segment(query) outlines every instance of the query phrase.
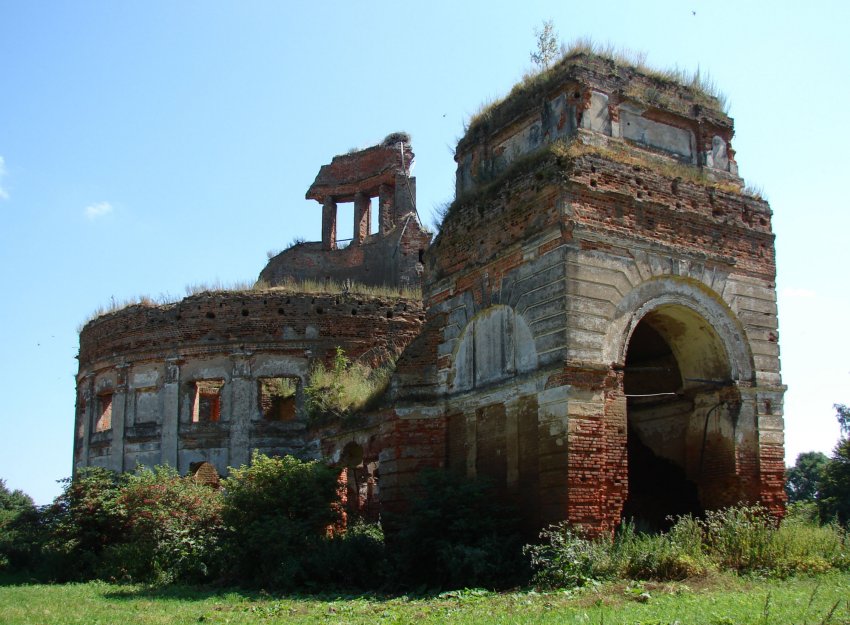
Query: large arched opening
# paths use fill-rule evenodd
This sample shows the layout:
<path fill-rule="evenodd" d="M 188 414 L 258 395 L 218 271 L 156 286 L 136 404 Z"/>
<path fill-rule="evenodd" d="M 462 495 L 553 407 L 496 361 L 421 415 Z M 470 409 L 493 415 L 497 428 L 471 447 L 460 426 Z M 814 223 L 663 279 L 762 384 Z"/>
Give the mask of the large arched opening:
<path fill-rule="evenodd" d="M 704 510 L 718 508 L 738 501 L 742 495 L 738 486 L 735 446 L 735 428 L 740 407 L 733 367 L 721 336 L 706 318 L 689 306 L 678 302 L 660 303 L 635 319 L 625 350 L 623 388 L 627 404 L 628 495 L 623 508 L 623 518 L 633 520 L 639 529 L 660 530 L 668 528 L 673 517 L 686 514 L 700 515 Z"/>

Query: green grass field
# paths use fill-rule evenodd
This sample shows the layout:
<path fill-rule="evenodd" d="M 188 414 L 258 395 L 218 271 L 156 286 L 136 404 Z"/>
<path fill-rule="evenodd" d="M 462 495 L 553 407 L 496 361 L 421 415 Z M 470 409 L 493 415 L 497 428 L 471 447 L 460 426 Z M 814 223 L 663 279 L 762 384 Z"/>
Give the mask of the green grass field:
<path fill-rule="evenodd" d="M 206 590 L 170 587 L 161 589 L 93 582 L 83 584 L 47 585 L 6 583 L 0 586 L 0 624 L 148 624 L 231 623 L 235 624 L 262 623 L 381 624 L 407 623 L 425 624 L 605 624 L 642 625 L 681 624 L 729 625 L 850 624 L 850 573 L 834 573 L 811 577 L 783 580 L 746 579 L 727 574 L 675 583 L 632 585 L 609 583 L 576 591 L 538 593 L 531 591 L 497 593 L 469 590 L 424 597 L 328 596 L 280 596 L 224 590 Z"/>

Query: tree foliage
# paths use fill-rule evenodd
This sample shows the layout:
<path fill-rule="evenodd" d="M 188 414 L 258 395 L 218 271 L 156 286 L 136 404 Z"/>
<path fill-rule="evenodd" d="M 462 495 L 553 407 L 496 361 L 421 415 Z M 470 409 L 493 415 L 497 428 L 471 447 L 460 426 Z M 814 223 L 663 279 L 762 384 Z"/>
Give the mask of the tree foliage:
<path fill-rule="evenodd" d="M 556 58 L 559 50 L 558 34 L 555 29 L 553 21 L 551 19 L 543 21 L 541 28 L 534 28 L 534 34 L 536 41 L 536 51 L 530 52 L 530 58 L 533 63 L 543 70 L 548 69 Z"/>
<path fill-rule="evenodd" d="M 152 468 L 140 467 L 132 474 L 126 475 L 116 502 L 116 518 L 122 529 L 119 539 L 106 550 L 103 572 L 107 577 L 135 581 L 167 582 L 171 581 L 194 582 L 210 578 L 217 570 L 219 538 L 223 527 L 221 513 L 221 498 L 217 491 L 206 485 L 197 483 L 190 477 L 181 477 L 174 468 L 166 466 Z"/>
<path fill-rule="evenodd" d="M 834 404 L 834 408 L 836 411 L 836 417 L 838 421 L 842 436 L 846 437 L 850 436 L 850 407 L 842 404 Z"/>
<path fill-rule="evenodd" d="M 824 468 L 829 462 L 829 458 L 821 452 L 806 452 L 798 455 L 795 465 L 786 471 L 786 491 L 789 503 L 808 501 L 813 501 L 817 498 L 819 485 Z"/>
<path fill-rule="evenodd" d="M 97 576 L 105 549 L 119 541 L 124 528 L 117 506 L 117 500 L 120 493 L 120 475 L 114 472 L 100 467 L 82 468 L 73 478 L 65 479 L 63 491 L 44 512 L 45 531 L 42 562 L 49 571 L 50 577 L 60 581 L 89 579 Z"/>
<path fill-rule="evenodd" d="M 33 555 L 34 541 L 34 530 L 38 522 L 37 510 L 31 497 L 22 491 L 17 489 L 13 491 L 8 489 L 4 480 L 0 479 L 0 570 L 8 569 L 15 570 L 28 566 Z"/>
<path fill-rule="evenodd" d="M 824 467 L 820 483 L 818 501 L 818 508 L 822 521 L 836 520 L 846 527 L 850 524 L 850 407 L 839 404 L 834 405 L 837 420 L 841 429 L 842 437 L 837 444 L 829 461 Z"/>
<path fill-rule="evenodd" d="M 842 437 L 837 444 L 829 461 L 823 469 L 819 486 L 818 509 L 822 521 L 836 520 L 846 527 L 850 524 L 850 409 L 847 405 L 835 404 L 836 415 L 841 431 Z"/>

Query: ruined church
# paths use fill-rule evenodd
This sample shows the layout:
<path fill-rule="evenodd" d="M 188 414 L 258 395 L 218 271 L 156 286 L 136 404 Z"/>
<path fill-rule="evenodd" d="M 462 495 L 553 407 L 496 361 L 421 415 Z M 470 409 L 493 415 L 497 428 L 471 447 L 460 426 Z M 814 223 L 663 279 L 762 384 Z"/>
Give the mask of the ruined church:
<path fill-rule="evenodd" d="M 411 140 L 401 132 L 368 149 L 337 156 L 320 169 L 306 196 L 322 215 L 321 241 L 298 243 L 269 260 L 253 290 L 203 292 L 169 305 L 135 305 L 94 318 L 80 332 L 73 467 L 102 466 L 120 471 L 167 462 L 185 475 L 201 466 L 215 474 L 248 462 L 252 451 L 319 459 L 337 466 L 348 486 L 348 505 L 367 515 L 401 508 L 419 474 L 429 467 L 490 479 L 502 495 L 519 507 L 529 528 L 566 519 L 592 533 L 610 532 L 623 518 L 633 517 L 657 528 L 670 515 L 714 509 L 742 501 L 762 504 L 779 515 L 784 507 L 783 398 L 778 346 L 774 245 L 770 206 L 742 184 L 732 143 L 734 127 L 718 100 L 700 90 L 591 54 L 576 52 L 473 118 L 456 148 L 456 195 L 434 240 L 416 216 Z M 315 362 L 331 362 L 339 346 L 351 359 L 373 365 L 396 361 L 389 388 L 375 404 L 354 418 L 318 422 L 307 415 L 304 396 Z M 422 296 L 364 295 L 354 286 L 327 295 L 298 288 L 305 281 L 422 288 Z M 353 239 L 337 239 L 337 204 L 354 203 Z"/>

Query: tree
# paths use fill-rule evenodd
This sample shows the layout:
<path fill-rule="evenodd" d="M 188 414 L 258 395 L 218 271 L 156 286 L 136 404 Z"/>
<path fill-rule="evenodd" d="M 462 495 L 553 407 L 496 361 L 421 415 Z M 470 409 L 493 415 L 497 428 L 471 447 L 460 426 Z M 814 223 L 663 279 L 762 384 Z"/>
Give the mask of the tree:
<path fill-rule="evenodd" d="M 850 408 L 845 405 L 835 404 L 836 417 L 839 422 L 842 435 L 833 453 L 832 457 L 826 465 L 823 470 L 817 503 L 820 516 L 823 521 L 836 520 L 844 526 L 850 525 Z"/>
<path fill-rule="evenodd" d="M 536 40 L 536 52 L 531 52 L 530 57 L 532 62 L 543 70 L 548 69 L 556 57 L 559 49 L 558 36 L 554 26 L 553 21 L 551 19 L 543 21 L 541 29 L 535 28 L 534 33 Z"/>
<path fill-rule="evenodd" d="M 834 404 L 834 408 L 836 411 L 836 417 L 839 423 L 842 436 L 850 436 L 850 406 L 839 404 Z"/>
<path fill-rule="evenodd" d="M 829 458 L 821 452 L 806 452 L 798 455 L 795 465 L 786 470 L 786 491 L 789 503 L 805 501 L 814 501 L 817 497 L 819 484 L 824 467 L 829 463 Z"/>
<path fill-rule="evenodd" d="M 30 565 L 35 546 L 36 532 L 38 524 L 38 512 L 31 497 L 20 490 L 11 491 L 7 487 L 4 480 L 0 478 L 0 570 L 5 569 L 19 570 Z"/>

